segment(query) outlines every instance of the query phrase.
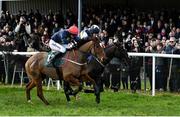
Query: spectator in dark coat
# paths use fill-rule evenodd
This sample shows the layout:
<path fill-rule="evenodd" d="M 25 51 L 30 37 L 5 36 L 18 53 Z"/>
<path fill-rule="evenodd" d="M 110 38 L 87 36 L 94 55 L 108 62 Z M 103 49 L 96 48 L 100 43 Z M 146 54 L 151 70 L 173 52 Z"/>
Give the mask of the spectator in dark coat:
<path fill-rule="evenodd" d="M 123 89 L 128 89 L 128 82 L 129 70 L 129 66 L 127 65 L 122 61 L 121 60 L 120 71 L 120 77 L 122 78 L 120 78 L 122 81 Z"/>
<path fill-rule="evenodd" d="M 177 81 L 177 85 L 176 83 L 177 86 L 176 87 L 178 92 L 180 92 L 180 60 L 178 59 L 176 59 L 174 60 L 176 65 L 177 65 L 176 73 L 177 75 L 176 79 Z M 180 43 L 177 43 L 176 46 L 176 51 L 175 49 L 174 54 L 180 54 Z"/>
<path fill-rule="evenodd" d="M 169 87 L 170 91 L 175 92 L 173 91 L 177 91 L 177 74 L 176 69 L 177 71 L 177 65 L 176 60 L 175 60 L 171 58 L 171 60 L 170 58 L 168 62 L 169 68 L 168 67 L 169 71 L 169 77 L 170 75 L 169 82 Z M 169 54 L 173 54 L 176 49 L 175 44 L 176 46 L 176 41 L 175 37 L 170 37 L 169 44 L 166 48 L 165 51 L 165 53 Z"/>
<path fill-rule="evenodd" d="M 164 73 L 163 69 L 164 71 L 163 67 L 164 69 L 164 58 L 157 57 L 156 59 L 155 68 L 155 79 L 156 77 L 155 82 L 155 86 L 157 90 L 163 91 L 164 89 L 163 90 L 164 87 L 163 86 L 165 82 L 166 81 L 167 81 L 164 76 L 163 71 Z M 156 53 L 163 53 L 163 47 L 162 43 L 158 43 L 157 45 L 157 49 Z"/>
<path fill-rule="evenodd" d="M 121 67 L 120 69 L 121 60 L 120 62 L 119 58 L 114 57 L 110 62 L 109 69 L 111 73 L 111 89 L 115 90 L 113 91 L 116 92 L 120 89 L 120 84 L 121 86 L 120 81 L 120 71 Z"/>
<path fill-rule="evenodd" d="M 142 59 L 139 57 L 133 57 L 135 56 L 131 57 L 131 63 L 129 72 L 130 74 L 130 87 L 133 92 L 137 91 L 135 90 L 137 89 L 141 89 L 141 83 L 140 74 L 140 70 L 142 63 Z M 132 38 L 133 43 L 132 46 L 131 52 L 140 52 L 140 50 L 141 50 L 139 45 L 136 39 L 137 38 Z"/>

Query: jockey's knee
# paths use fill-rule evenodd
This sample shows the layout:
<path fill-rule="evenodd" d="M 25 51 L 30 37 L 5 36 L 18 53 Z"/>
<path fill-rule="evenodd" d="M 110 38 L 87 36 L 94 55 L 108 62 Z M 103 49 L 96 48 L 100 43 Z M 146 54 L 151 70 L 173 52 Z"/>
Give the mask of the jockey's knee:
<path fill-rule="evenodd" d="M 62 47 L 60 52 L 65 53 L 66 52 L 66 48 L 63 47 L 63 49 Z"/>

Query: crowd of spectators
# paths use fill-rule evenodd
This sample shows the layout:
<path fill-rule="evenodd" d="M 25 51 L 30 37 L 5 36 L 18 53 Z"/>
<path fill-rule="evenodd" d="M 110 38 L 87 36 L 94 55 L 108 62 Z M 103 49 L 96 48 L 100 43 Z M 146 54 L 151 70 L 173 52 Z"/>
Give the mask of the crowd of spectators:
<path fill-rule="evenodd" d="M 88 8 L 83 10 L 82 29 L 90 26 L 94 24 L 99 25 L 101 29 L 100 36 L 107 44 L 109 38 L 113 38 L 114 34 L 118 35 L 120 40 L 125 43 L 125 48 L 129 51 L 151 52 L 156 44 L 163 43 L 163 48 L 169 44 L 170 37 L 175 37 L 175 42 L 179 43 L 180 33 L 180 13 L 175 10 L 165 10 L 167 9 L 159 10 L 148 10 L 144 11 L 136 9 L 107 9 L 105 8 L 97 9 Z M 8 11 L 2 11 L 0 21 L 0 46 L 9 46 L 9 48 L 19 51 L 27 51 L 18 46 L 20 38 L 24 40 L 24 46 L 31 47 L 38 51 L 44 50 L 40 46 L 47 46 L 48 41 L 52 34 L 59 30 L 61 28 L 66 28 L 75 23 L 77 23 L 77 19 L 75 15 L 68 9 L 66 14 L 62 14 L 60 11 L 56 12 L 49 11 L 49 13 L 42 15 L 38 10 L 34 11 L 32 9 L 29 13 L 20 10 L 17 14 L 12 14 Z M 23 23 L 25 27 L 30 26 L 24 30 L 16 29 Z M 39 46 L 32 46 L 36 43 Z M 24 34 L 27 39 L 23 39 Z"/>
<path fill-rule="evenodd" d="M 112 8 L 87 8 L 83 10 L 82 24 L 81 22 L 82 29 L 87 28 L 94 24 L 98 25 L 101 30 L 99 35 L 101 39 L 107 44 L 108 44 L 110 40 L 114 38 L 114 35 L 118 36 L 119 40 L 123 43 L 125 49 L 129 52 L 139 52 L 162 53 L 174 53 L 179 54 L 180 45 L 180 12 L 175 9 L 147 10 L 124 8 L 110 9 Z M 53 34 L 62 28 L 67 28 L 73 24 L 77 24 L 77 16 L 75 15 L 69 9 L 65 15 L 60 11 L 56 12 L 52 12 L 50 9 L 48 14 L 42 15 L 37 9 L 36 11 L 32 10 L 28 13 L 20 10 L 17 14 L 12 14 L 8 11 L 2 11 L 0 19 L 0 50 L 11 51 L 49 51 L 48 43 L 51 36 Z M 168 64 L 158 58 L 156 65 L 156 75 L 159 75 L 159 78 L 166 79 L 166 81 L 161 80 L 156 82 L 160 84 L 158 84 L 157 89 L 166 89 L 163 83 L 168 80 L 161 75 L 165 72 L 167 77 L 167 72 L 163 67 Z M 147 68 L 147 74 L 150 79 L 152 77 L 151 66 L 151 58 L 147 58 L 146 62 Z M 173 74 L 176 74 L 180 72 L 177 61 L 175 61 L 171 64 L 175 66 L 171 68 L 175 68 L 177 72 Z M 139 65 L 138 59 L 134 62 Z"/>

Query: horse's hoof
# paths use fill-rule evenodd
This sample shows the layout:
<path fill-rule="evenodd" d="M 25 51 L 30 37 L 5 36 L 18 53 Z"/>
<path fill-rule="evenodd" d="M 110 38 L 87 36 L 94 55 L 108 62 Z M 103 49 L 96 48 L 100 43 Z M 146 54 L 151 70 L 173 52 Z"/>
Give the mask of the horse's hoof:
<path fill-rule="evenodd" d="M 30 100 L 26 101 L 31 104 L 32 104 L 34 103 Z"/>
<path fill-rule="evenodd" d="M 49 103 L 47 102 L 44 104 L 49 105 Z"/>
<path fill-rule="evenodd" d="M 96 103 L 99 104 L 100 103 L 100 99 L 96 99 Z"/>

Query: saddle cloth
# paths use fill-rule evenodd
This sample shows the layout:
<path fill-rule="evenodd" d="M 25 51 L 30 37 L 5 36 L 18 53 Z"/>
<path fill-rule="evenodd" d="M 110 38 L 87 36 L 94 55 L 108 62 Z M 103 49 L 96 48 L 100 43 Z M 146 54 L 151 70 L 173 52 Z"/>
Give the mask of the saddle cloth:
<path fill-rule="evenodd" d="M 54 61 L 49 64 L 48 61 L 49 57 L 53 56 L 53 54 L 58 54 L 56 53 L 51 51 L 49 52 L 48 53 L 48 54 L 45 60 L 45 66 L 48 67 L 60 67 L 63 63 L 64 65 L 64 60 L 62 58 L 65 54 L 65 53 L 62 55 L 61 56 L 57 55 L 54 60 Z M 53 64 L 54 62 L 54 66 Z"/>

